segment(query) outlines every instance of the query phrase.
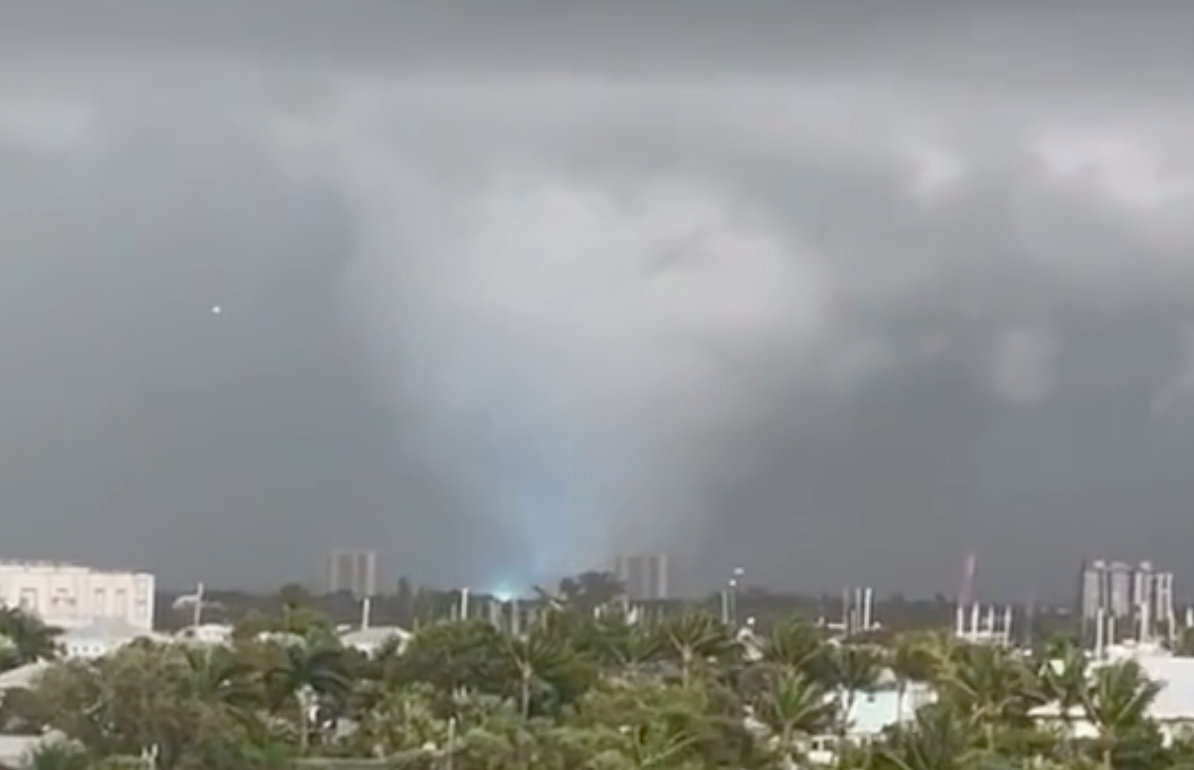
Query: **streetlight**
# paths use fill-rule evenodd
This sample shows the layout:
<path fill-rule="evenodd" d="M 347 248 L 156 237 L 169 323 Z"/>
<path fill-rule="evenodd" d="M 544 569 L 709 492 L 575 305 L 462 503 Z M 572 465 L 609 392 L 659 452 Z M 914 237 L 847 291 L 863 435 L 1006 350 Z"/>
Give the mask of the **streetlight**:
<path fill-rule="evenodd" d="M 731 576 L 728 581 L 730 612 L 729 611 L 730 619 L 734 626 L 737 627 L 738 618 L 737 613 L 737 606 L 738 590 L 745 576 L 745 571 L 743 567 L 739 566 L 735 566 L 731 572 Z"/>

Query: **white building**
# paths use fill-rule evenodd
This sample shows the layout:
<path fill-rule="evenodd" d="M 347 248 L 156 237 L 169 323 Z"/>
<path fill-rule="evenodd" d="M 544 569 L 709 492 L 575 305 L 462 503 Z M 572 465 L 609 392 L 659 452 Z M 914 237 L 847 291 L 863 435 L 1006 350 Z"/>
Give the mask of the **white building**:
<path fill-rule="evenodd" d="M 107 655 L 139 639 L 162 643 L 173 641 L 171 637 L 157 634 L 143 628 L 135 627 L 120 618 L 101 618 L 86 626 L 72 628 L 66 631 L 59 639 L 65 657 L 79 659 L 96 659 Z"/>
<path fill-rule="evenodd" d="M 1084 564 L 1081 583 L 1080 609 L 1087 641 L 1100 637 L 1110 644 L 1124 639 L 1153 640 L 1174 633 L 1177 624 L 1174 603 L 1174 577 L 1171 572 L 1157 571 L 1151 562 L 1142 562 L 1135 566 L 1122 562 L 1094 561 Z"/>
<path fill-rule="evenodd" d="M 1091 660 L 1091 666 L 1096 667 L 1129 659 L 1137 661 L 1146 677 L 1160 685 L 1161 689 L 1150 710 L 1150 715 L 1157 723 L 1163 739 L 1167 742 L 1187 736 L 1194 728 L 1194 658 L 1175 657 L 1158 645 L 1146 643 L 1109 646 L 1102 651 L 1102 656 Z M 1081 738 L 1097 737 L 1097 730 L 1091 725 L 1080 707 L 1075 707 L 1067 721 L 1075 736 Z M 1033 710 L 1032 714 L 1039 719 L 1054 721 L 1060 716 L 1058 705 L 1054 702 Z"/>
<path fill-rule="evenodd" d="M 356 649 L 368 655 L 373 655 L 384 646 L 391 643 L 396 644 L 399 651 L 403 651 L 413 635 L 404 629 L 394 626 L 379 626 L 352 630 L 341 635 L 341 641 L 344 646 Z"/>
<path fill-rule="evenodd" d="M 233 628 L 230 624 L 208 623 L 184 628 L 175 634 L 174 638 L 200 645 L 226 645 L 231 643 L 233 639 Z"/>
<path fill-rule="evenodd" d="M 155 579 L 151 573 L 137 572 L 103 571 L 79 565 L 55 562 L 0 561 L 0 605 L 22 609 L 35 614 L 48 624 L 65 629 L 83 628 L 105 620 L 120 621 L 139 631 L 150 631 L 153 625 L 154 611 Z"/>

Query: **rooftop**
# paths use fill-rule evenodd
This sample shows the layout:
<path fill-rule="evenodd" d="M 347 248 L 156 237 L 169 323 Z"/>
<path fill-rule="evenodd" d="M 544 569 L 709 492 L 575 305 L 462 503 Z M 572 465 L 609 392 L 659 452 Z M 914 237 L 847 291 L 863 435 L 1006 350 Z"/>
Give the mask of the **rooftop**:
<path fill-rule="evenodd" d="M 135 568 L 125 569 L 118 569 L 98 568 L 67 561 L 45 560 L 0 559 L 0 569 L 7 568 L 72 571 L 99 574 L 125 575 L 129 574 L 146 575 L 152 574 L 147 571 Z"/>
<path fill-rule="evenodd" d="M 1153 717 L 1161 721 L 1185 721 L 1194 720 L 1194 658 L 1149 655 L 1137 657 L 1137 660 L 1149 678 L 1162 684 L 1163 688 L 1159 694 L 1153 706 Z"/>
<path fill-rule="evenodd" d="M 61 636 L 62 642 L 82 641 L 124 641 L 142 637 L 149 638 L 158 638 L 155 634 L 146 631 L 118 618 L 99 618 L 88 625 L 67 630 Z"/>
<path fill-rule="evenodd" d="M 38 661 L 0 673 L 0 691 L 29 687 L 40 674 L 52 664 L 46 661 Z"/>
<path fill-rule="evenodd" d="M 392 639 L 397 639 L 403 642 L 410 638 L 411 633 L 399 627 L 393 626 L 376 626 L 350 631 L 342 635 L 342 643 L 349 645 L 380 645 Z"/>

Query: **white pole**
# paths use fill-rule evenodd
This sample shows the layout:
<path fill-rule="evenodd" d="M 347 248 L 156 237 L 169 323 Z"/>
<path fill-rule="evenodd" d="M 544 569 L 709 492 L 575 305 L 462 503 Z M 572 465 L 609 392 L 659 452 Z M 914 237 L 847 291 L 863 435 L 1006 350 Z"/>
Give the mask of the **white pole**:
<path fill-rule="evenodd" d="M 203 583 L 199 582 L 196 587 L 195 600 L 194 606 L 192 612 L 192 626 L 197 629 L 201 623 L 205 589 Z"/>
<path fill-rule="evenodd" d="M 1150 601 L 1141 601 L 1139 607 L 1139 641 L 1142 643 L 1150 642 L 1152 637 L 1152 623 Z"/>

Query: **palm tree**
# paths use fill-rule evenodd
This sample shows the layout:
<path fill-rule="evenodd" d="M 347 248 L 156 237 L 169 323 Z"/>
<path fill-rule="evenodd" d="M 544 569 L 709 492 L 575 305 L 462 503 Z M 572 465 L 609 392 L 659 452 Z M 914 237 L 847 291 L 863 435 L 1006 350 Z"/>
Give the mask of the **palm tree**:
<path fill-rule="evenodd" d="M 1013 721 L 1025 722 L 1033 704 L 1033 697 L 1039 691 L 1033 673 L 1022 659 L 1002 648 L 989 645 L 965 645 L 956 649 L 953 659 L 940 685 L 941 697 L 971 719 L 983 731 L 985 748 L 993 751 L 999 729 Z"/>
<path fill-rule="evenodd" d="M 8 642 L 9 650 L 4 662 L 7 668 L 14 668 L 41 660 L 50 660 L 57 657 L 59 650 L 57 638 L 62 633 L 61 629 L 46 624 L 36 616 L 15 608 L 0 608 L 0 636 Z"/>
<path fill-rule="evenodd" d="M 204 648 L 183 648 L 181 657 L 184 664 L 183 676 L 180 681 L 180 694 L 184 697 L 192 697 L 205 702 L 225 706 L 233 710 L 252 704 L 256 701 L 258 693 L 253 680 L 256 672 L 250 664 L 236 656 L 235 652 L 228 648 L 216 646 Z"/>
<path fill-rule="evenodd" d="M 1056 706 L 1059 720 L 1063 726 L 1067 744 L 1074 738 L 1073 724 L 1075 712 L 1081 709 L 1089 684 L 1089 663 L 1085 651 L 1069 640 L 1061 640 L 1046 646 L 1043 652 L 1038 675 L 1043 700 Z"/>
<path fill-rule="evenodd" d="M 699 743 L 699 739 L 687 730 L 670 722 L 638 723 L 623 732 L 626 738 L 624 751 L 630 767 L 639 770 L 647 770 L 683 767 L 685 756 L 693 754 Z"/>
<path fill-rule="evenodd" d="M 887 654 L 886 663 L 896 681 L 897 695 L 896 718 L 897 724 L 903 723 L 908 690 L 911 683 L 925 684 L 933 680 L 937 670 L 934 654 L 923 635 L 911 635 L 897 638 Z"/>
<path fill-rule="evenodd" d="M 279 707 L 289 702 L 294 710 L 299 737 L 300 751 L 305 752 L 309 741 L 308 712 L 314 702 L 323 700 L 342 705 L 352 686 L 346 667 L 343 649 L 333 646 L 320 646 L 310 647 L 305 644 L 274 645 L 274 659 L 264 674 L 264 680 L 275 706 Z"/>
<path fill-rule="evenodd" d="M 589 652 L 600 664 L 623 673 L 633 675 L 641 673 L 643 669 L 659 659 L 662 649 L 662 641 L 658 635 L 651 632 L 640 624 L 628 622 L 626 616 L 616 613 L 610 613 L 593 623 L 588 636 L 578 640 L 578 652 Z"/>
<path fill-rule="evenodd" d="M 834 727 L 836 719 L 836 707 L 826 690 L 800 670 L 791 666 L 769 666 L 761 688 L 752 700 L 753 717 L 768 728 L 774 741 L 774 749 L 784 763 L 789 762 L 800 753 L 807 739 Z"/>
<path fill-rule="evenodd" d="M 842 644 L 834 648 L 830 656 L 830 662 L 835 688 L 839 696 L 838 741 L 837 755 L 839 762 L 844 758 L 845 746 L 857 694 L 861 692 L 870 692 L 875 688 L 882 673 L 882 653 L 871 645 Z"/>
<path fill-rule="evenodd" d="M 506 652 L 517 674 L 519 711 L 524 719 L 530 719 L 532 700 L 536 687 L 546 686 L 553 676 L 569 664 L 572 653 L 565 640 L 536 627 L 523 638 L 506 638 Z"/>
<path fill-rule="evenodd" d="M 959 655 L 964 655 L 964 651 L 973 645 L 961 640 L 949 630 L 924 631 L 918 635 L 918 639 L 930 661 L 931 683 L 940 684 L 950 679 L 955 672 L 958 664 Z"/>
<path fill-rule="evenodd" d="M 769 633 L 761 649 L 761 659 L 766 663 L 790 667 L 800 670 L 807 676 L 825 686 L 833 686 L 833 672 L 827 645 L 823 631 L 800 618 L 791 618 L 776 624 Z"/>
<path fill-rule="evenodd" d="M 896 770 L 968 770 L 974 767 L 980 755 L 975 746 L 976 735 L 970 722 L 945 704 L 931 704 L 918 710 L 912 725 L 897 728 L 887 745 L 880 749 L 876 758 L 876 767 Z"/>
<path fill-rule="evenodd" d="M 681 615 L 666 620 L 658 629 L 662 652 L 679 666 L 682 685 L 687 688 L 691 685 L 694 668 L 698 665 L 713 660 L 725 660 L 736 648 L 736 644 L 725 625 L 708 613 L 698 612 L 686 612 Z"/>
<path fill-rule="evenodd" d="M 1077 647 L 1055 645 L 1046 660 L 922 633 L 884 642 L 828 641 L 819 629 L 795 619 L 772 626 L 752 657 L 740 656 L 730 630 L 709 614 L 687 611 L 646 626 L 629 623 L 612 608 L 586 615 L 566 606 L 545 612 L 517 638 L 479 620 L 433 623 L 418 631 L 400 655 L 396 648 L 367 656 L 341 648 L 335 640 L 293 639 L 293 645 L 238 638 L 230 649 L 144 643 L 131 644 L 98 660 L 53 662 L 22 690 L 6 692 L 0 718 L 31 733 L 52 729 L 81 744 L 97 766 L 147 751 L 162 770 L 210 767 L 278 768 L 293 758 L 310 762 L 357 761 L 377 767 L 466 770 L 616 770 L 649 767 L 667 770 L 794 768 L 814 736 L 837 734 L 839 766 L 865 761 L 867 770 L 981 770 L 1031 764 L 1034 770 L 1072 770 L 1087 761 L 1057 727 L 1039 726 L 1028 718 L 1034 706 L 1056 700 L 1066 721 L 1073 710 L 1084 713 L 1095 729 L 1100 769 L 1188 767 L 1192 750 L 1162 746 L 1148 712 L 1158 690 L 1136 663 L 1090 668 Z M 846 741 L 860 695 L 874 688 L 884 664 L 893 670 L 900 712 L 909 682 L 932 682 L 939 700 L 867 740 L 856 752 Z M 333 710 L 356 730 L 319 731 L 310 724 L 314 704 Z M 47 757 L 35 766 L 75 768 Z"/>
<path fill-rule="evenodd" d="M 1098 733 L 1098 743 L 1104 770 L 1111 770 L 1115 751 L 1129 732 L 1147 725 L 1149 712 L 1162 688 L 1160 684 L 1149 680 L 1141 666 L 1136 661 L 1128 660 L 1099 666 L 1093 671 L 1089 685 L 1082 695 L 1082 707 L 1088 720 Z"/>

